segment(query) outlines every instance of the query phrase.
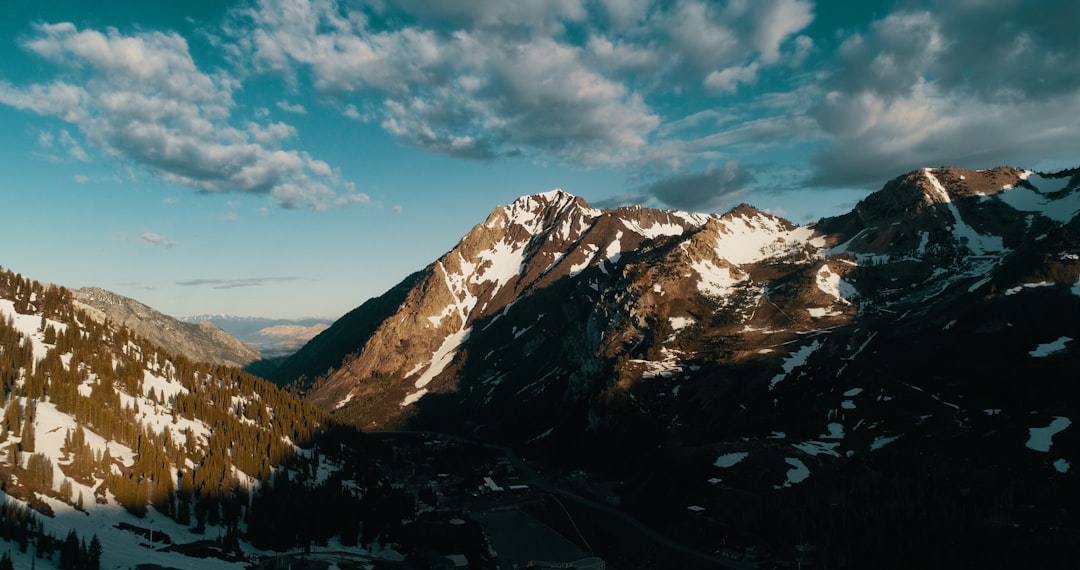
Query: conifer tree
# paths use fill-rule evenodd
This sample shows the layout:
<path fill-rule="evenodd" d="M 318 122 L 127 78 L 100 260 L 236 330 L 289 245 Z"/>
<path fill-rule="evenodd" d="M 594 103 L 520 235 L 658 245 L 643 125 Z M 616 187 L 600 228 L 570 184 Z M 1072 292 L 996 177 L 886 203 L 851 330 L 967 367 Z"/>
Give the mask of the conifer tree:
<path fill-rule="evenodd" d="M 20 444 L 21 451 L 34 454 L 36 446 L 36 440 L 35 436 L 33 408 L 29 403 L 27 409 L 26 416 L 23 421 L 23 429 Z"/>
<path fill-rule="evenodd" d="M 101 543 L 96 534 L 94 534 L 88 548 L 88 558 L 87 562 L 88 570 L 100 570 L 101 560 L 103 552 Z"/>
<path fill-rule="evenodd" d="M 19 433 L 21 430 L 21 412 L 19 404 L 12 394 L 9 394 L 6 404 L 4 418 L 3 422 L 6 429 L 13 433 Z"/>

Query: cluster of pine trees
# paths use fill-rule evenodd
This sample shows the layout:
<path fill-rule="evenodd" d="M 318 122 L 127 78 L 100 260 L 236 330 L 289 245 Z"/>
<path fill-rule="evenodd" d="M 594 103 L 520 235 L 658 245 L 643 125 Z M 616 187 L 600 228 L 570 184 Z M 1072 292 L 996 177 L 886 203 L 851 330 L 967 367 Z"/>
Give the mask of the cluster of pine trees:
<path fill-rule="evenodd" d="M 32 541 L 35 546 L 35 555 L 39 558 L 52 558 L 54 553 L 59 551 L 59 569 L 64 570 L 99 570 L 103 551 L 102 544 L 95 534 L 88 543 L 79 537 L 75 530 L 71 530 L 63 541 L 44 531 L 41 523 L 34 515 L 32 511 L 5 498 L 0 498 L 0 539 L 17 544 L 20 551 L 26 553 Z M 15 570 L 13 560 L 6 553 L 0 560 L 0 570 Z"/>
<path fill-rule="evenodd" d="M 195 362 L 148 343 L 121 326 L 95 320 L 74 305 L 71 292 L 61 287 L 47 286 L 0 268 L 0 298 L 11 299 L 18 314 L 42 316 L 37 332 L 47 351 L 43 358 L 35 358 L 32 340 L 18 330 L 10 316 L 0 319 L 0 392 L 3 409 L 0 420 L 0 457 L 0 470 L 17 474 L 25 493 L 51 495 L 83 509 L 86 498 L 73 490 L 72 481 L 94 488 L 95 499 L 104 500 L 108 491 L 133 514 L 142 516 L 150 505 L 178 521 L 203 530 L 207 524 L 236 529 L 250 502 L 251 479 L 269 481 L 273 470 L 288 460 L 298 445 L 306 445 L 325 425 L 328 417 L 296 396 L 235 368 Z M 66 478 L 54 482 L 52 459 L 35 452 L 35 408 L 44 401 L 74 418 L 79 427 L 67 433 L 59 465 Z M 134 451 L 135 462 L 128 466 L 114 459 L 107 445 L 121 445 Z M 171 426 L 157 428 L 145 421 L 150 410 L 172 415 Z M 109 442 L 103 450 L 87 443 L 87 429 Z M 146 385 L 147 372 L 166 380 L 168 390 Z"/>
<path fill-rule="evenodd" d="M 36 495 L 52 496 L 84 510 L 88 503 L 107 501 L 109 493 L 132 514 L 142 517 L 150 507 L 199 532 L 216 525 L 225 538 L 223 550 L 237 552 L 242 527 L 247 540 L 262 548 L 281 549 L 323 543 L 336 536 L 346 545 L 399 539 L 403 534 L 403 520 L 416 516 L 415 497 L 383 479 L 378 457 L 354 428 L 331 424 L 328 417 L 293 394 L 235 368 L 195 362 L 148 343 L 121 326 L 96 321 L 73 305 L 70 291 L 31 281 L 0 268 L 0 299 L 13 299 L 16 313 L 41 317 L 34 335 L 46 348 L 44 356 L 36 357 L 32 338 L 20 332 L 11 318 L 0 318 L 0 452 L 0 474 L 16 475 L 22 489 L 7 489 L 22 494 L 34 508 L 47 508 Z M 89 544 L 71 535 L 61 541 L 38 532 L 29 534 L 40 554 L 59 552 L 62 568 L 96 568 L 100 561 L 100 543 L 93 539 Z M 41 405 L 50 405 L 73 418 L 78 427 L 66 430 L 60 457 L 51 458 L 35 450 L 35 415 Z M 123 463 L 109 447 L 123 446 L 133 452 L 134 462 Z M 331 457 L 337 464 L 332 475 L 320 474 L 320 457 Z M 166 427 L 147 420 L 172 416 Z M 323 449 L 296 454 L 297 446 Z M 93 496 L 84 496 L 75 486 L 92 489 Z M 55 481 L 54 462 L 64 476 Z M 147 382 L 148 373 L 165 381 Z"/>

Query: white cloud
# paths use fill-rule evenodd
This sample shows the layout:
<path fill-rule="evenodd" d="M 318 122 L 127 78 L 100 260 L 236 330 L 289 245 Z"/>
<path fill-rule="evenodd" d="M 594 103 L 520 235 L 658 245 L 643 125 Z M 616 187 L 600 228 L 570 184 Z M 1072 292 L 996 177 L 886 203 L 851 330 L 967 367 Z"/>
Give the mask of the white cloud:
<path fill-rule="evenodd" d="M 140 235 L 140 240 L 148 244 L 162 247 L 167 249 L 176 245 L 176 242 L 153 232 L 145 232 Z"/>
<path fill-rule="evenodd" d="M 765 64 L 775 63 L 779 59 L 781 45 L 789 38 L 805 28 L 813 19 L 813 4 L 805 0 L 760 0 L 752 3 L 755 23 L 752 34 L 753 44 L 760 54 L 761 62 Z"/>
<path fill-rule="evenodd" d="M 840 67 L 827 79 L 825 92 L 811 114 L 831 140 L 815 159 L 814 183 L 825 185 L 876 185 L 900 172 L 920 167 L 946 164 L 974 168 L 1010 164 L 1035 168 L 1048 158 L 1061 157 L 1074 148 L 1080 125 L 1080 63 L 1070 55 L 1080 51 L 1080 39 L 1063 23 L 1080 17 L 1080 6 L 1056 0 L 1034 11 L 1012 3 L 943 3 L 924 11 L 898 11 L 873 22 L 864 31 L 847 36 L 838 51 Z"/>
<path fill-rule="evenodd" d="M 342 112 L 342 114 L 347 117 L 356 120 L 362 120 L 362 116 L 356 106 L 351 104 L 347 104 Z"/>
<path fill-rule="evenodd" d="M 80 30 L 70 23 L 37 25 L 34 36 L 24 42 L 25 48 L 57 66 L 61 80 L 24 86 L 0 83 L 0 103 L 48 116 L 54 116 L 76 126 L 87 142 L 112 156 L 133 161 L 162 179 L 210 193 L 235 192 L 266 194 L 282 206 L 322 208 L 339 201 L 338 192 L 345 185 L 335 173 L 300 151 L 280 149 L 281 141 L 294 135 L 295 129 L 283 123 L 232 125 L 236 80 L 225 72 L 207 73 L 200 70 L 190 55 L 186 40 L 175 33 L 147 32 L 125 35 L 115 30 Z M 81 160 L 87 155 L 68 133 L 70 155 Z"/>
<path fill-rule="evenodd" d="M 479 159 L 522 155 L 588 165 L 628 163 L 644 158 L 663 119 L 650 103 L 707 82 L 711 89 L 729 92 L 755 82 L 763 67 L 777 63 L 782 49 L 813 18 L 810 4 L 803 0 L 771 0 L 759 3 L 735 2 L 723 5 L 697 0 L 665 2 L 643 0 L 500 2 L 435 3 L 414 1 L 347 4 L 331 0 L 260 0 L 233 13 L 227 30 L 238 57 L 256 71 L 280 73 L 296 85 L 310 77 L 311 85 L 325 96 L 363 100 L 364 114 L 351 103 L 344 106 L 346 116 L 374 122 L 403 142 L 450 156 Z M 405 26 L 387 27 L 386 22 L 406 22 Z"/>
<path fill-rule="evenodd" d="M 735 92 L 739 83 L 748 84 L 756 81 L 759 66 L 758 62 L 752 62 L 745 66 L 728 67 L 722 70 L 709 73 L 704 82 L 707 87 L 722 91 L 731 92 Z"/>
<path fill-rule="evenodd" d="M 301 104 L 291 104 L 285 101 L 280 101 L 275 104 L 278 108 L 286 112 L 294 114 L 306 115 L 308 112 L 306 108 Z"/>

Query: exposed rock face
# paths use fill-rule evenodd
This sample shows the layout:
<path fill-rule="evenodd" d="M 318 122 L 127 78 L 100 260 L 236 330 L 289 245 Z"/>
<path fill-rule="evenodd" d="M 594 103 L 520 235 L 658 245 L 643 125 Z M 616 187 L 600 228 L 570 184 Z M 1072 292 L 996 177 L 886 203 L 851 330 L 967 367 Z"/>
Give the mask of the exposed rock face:
<path fill-rule="evenodd" d="M 549 430 L 614 429 L 632 418 L 652 423 L 679 422 L 700 413 L 716 378 L 738 378 L 743 392 L 778 403 L 794 384 L 786 379 L 823 374 L 836 384 L 866 377 L 880 363 L 862 364 L 887 337 L 900 348 L 927 325 L 938 335 L 949 321 L 965 322 L 976 308 L 1057 294 L 1070 309 L 1079 299 L 1073 291 L 1080 273 L 1075 240 L 1080 197 L 1073 172 L 1045 176 L 1014 168 L 975 171 L 943 168 L 918 170 L 896 178 L 843 215 L 803 227 L 743 205 L 721 216 L 636 208 L 599 210 L 560 190 L 523 198 L 497 209 L 444 256 L 402 284 L 365 317 L 339 322 L 310 344 L 310 353 L 334 338 L 337 348 L 314 364 L 301 352 L 283 368 L 309 386 L 311 400 L 370 426 L 430 425 L 444 428 L 467 417 L 477 430 L 489 425 L 507 439 L 529 440 Z M 703 418 L 692 430 L 712 430 L 725 423 Z"/>
<path fill-rule="evenodd" d="M 100 321 L 107 319 L 125 326 L 138 335 L 160 346 L 165 347 L 194 361 L 206 362 L 241 367 L 261 357 L 258 351 L 239 341 L 212 323 L 205 321 L 197 324 L 185 323 L 161 313 L 139 302 L 99 288 L 81 288 L 73 291 L 75 301 Z"/>
<path fill-rule="evenodd" d="M 524 198 L 496 210 L 442 258 L 334 325 L 285 364 L 308 379 L 311 399 L 366 427 L 427 428 L 507 441 L 571 469 L 585 469 L 609 484 L 623 504 L 682 534 L 718 536 L 753 525 L 770 533 L 770 522 L 797 511 L 866 545 L 867 560 L 879 560 L 894 535 L 928 550 L 982 552 L 992 534 L 1013 553 L 1077 544 L 1077 532 L 1064 530 L 1042 543 L 1028 529 L 1072 528 L 1069 512 L 1033 507 L 1080 502 L 1074 482 L 1080 431 L 1067 424 L 1080 416 L 1076 372 L 1080 367 L 1080 179 L 1075 171 L 1044 175 L 1007 167 L 979 172 L 940 167 L 915 171 L 892 180 L 844 215 L 801 227 L 743 205 L 721 216 L 631 208 L 603 211 L 558 191 Z M 826 543 L 816 523 L 803 525 L 781 540 Z M 902 513 L 917 503 L 919 516 L 878 517 L 864 513 Z M 954 534 L 958 525 L 976 530 L 967 539 Z M 942 566 L 977 566 L 957 559 Z M 688 516 L 688 504 L 706 509 Z M 990 553 L 982 565 L 999 562 Z"/>
<path fill-rule="evenodd" d="M 475 227 L 456 247 L 426 269 L 394 314 L 385 319 L 356 353 L 346 359 L 311 395 L 316 402 L 334 409 L 356 399 L 371 403 L 395 396 L 397 406 L 365 406 L 370 409 L 382 407 L 387 422 L 428 392 L 453 390 L 455 369 L 464 363 L 460 349 L 523 336 L 528 329 L 542 346 L 552 342 L 539 334 L 547 322 L 560 324 L 566 316 L 556 313 L 547 318 L 536 309 L 517 309 L 518 302 L 532 306 L 536 298 L 560 311 L 578 312 L 588 319 L 580 342 L 547 349 L 582 351 L 586 369 L 599 373 L 606 365 L 597 356 L 615 357 L 629 346 L 645 342 L 651 324 L 673 318 L 688 318 L 689 305 L 670 314 L 672 309 L 651 299 L 668 291 L 668 299 L 720 297 L 742 286 L 748 274 L 740 267 L 763 259 L 805 255 L 813 232 L 744 206 L 722 216 L 632 208 L 604 211 L 591 208 L 580 199 L 558 190 L 524 198 L 493 212 L 484 223 Z M 647 283 L 632 276 L 655 264 L 654 256 L 665 256 L 667 269 Z M 588 303 L 572 310 L 551 294 L 558 290 Z M 388 390 L 387 377 L 408 380 L 413 385 L 403 393 L 404 382 Z M 627 303 L 642 304 L 625 312 L 613 306 Z M 523 323 L 520 316 L 535 312 L 532 323 Z M 505 316 L 512 329 L 506 332 L 499 322 Z M 574 382 L 566 390 L 588 393 Z M 628 263 L 630 257 L 647 256 L 636 263 Z M 573 337 L 553 337 L 561 343 Z M 525 350 L 533 354 L 539 346 Z"/>

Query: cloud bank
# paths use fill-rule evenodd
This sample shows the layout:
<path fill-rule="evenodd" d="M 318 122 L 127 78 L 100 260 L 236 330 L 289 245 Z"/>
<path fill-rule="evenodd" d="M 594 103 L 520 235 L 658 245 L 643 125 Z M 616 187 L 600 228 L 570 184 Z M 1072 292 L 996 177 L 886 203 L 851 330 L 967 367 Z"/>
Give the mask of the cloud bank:
<path fill-rule="evenodd" d="M 815 157 L 813 183 L 824 185 L 878 184 L 892 175 L 918 167 L 951 164 L 983 167 L 1074 154 L 1080 132 L 1080 62 L 1080 36 L 1069 30 L 1080 14 L 1080 4 L 1056 0 L 1036 3 L 1010 2 L 931 2 L 923 9 L 899 10 L 871 23 L 865 30 L 848 35 L 839 47 L 833 69 L 823 84 L 825 91 L 811 114 L 829 137 L 829 144 Z"/>
<path fill-rule="evenodd" d="M 271 118 L 271 107 L 298 121 L 326 110 L 382 129 L 402 144 L 461 159 L 490 161 L 513 157 L 583 168 L 625 168 L 643 182 L 632 197 L 681 208 L 709 208 L 747 192 L 766 188 L 773 178 L 745 174 L 777 162 L 809 174 L 800 184 L 823 187 L 873 187 L 907 169 L 945 164 L 979 168 L 1004 163 L 1039 166 L 1041 160 L 1074 154 L 1080 130 L 1080 37 L 1070 26 L 1080 15 L 1080 5 L 1062 0 L 1037 2 L 916 0 L 878 9 L 872 21 L 841 30 L 816 22 L 815 3 L 809 0 L 597 0 L 430 2 L 419 0 L 246 0 L 204 34 L 220 57 L 219 68 L 200 67 L 186 39 L 173 32 L 81 29 L 70 23 L 38 24 L 21 44 L 54 74 L 49 80 L 20 85 L 0 81 L 0 103 L 67 123 L 39 137 L 38 154 L 52 160 L 87 161 L 94 153 L 140 165 L 160 178 L 205 193 L 232 192 L 265 195 L 283 208 L 319 208 L 370 201 L 333 167 L 302 148 L 297 127 Z M 250 84 L 275 85 L 283 91 L 250 110 L 237 102 L 237 93 Z"/>

